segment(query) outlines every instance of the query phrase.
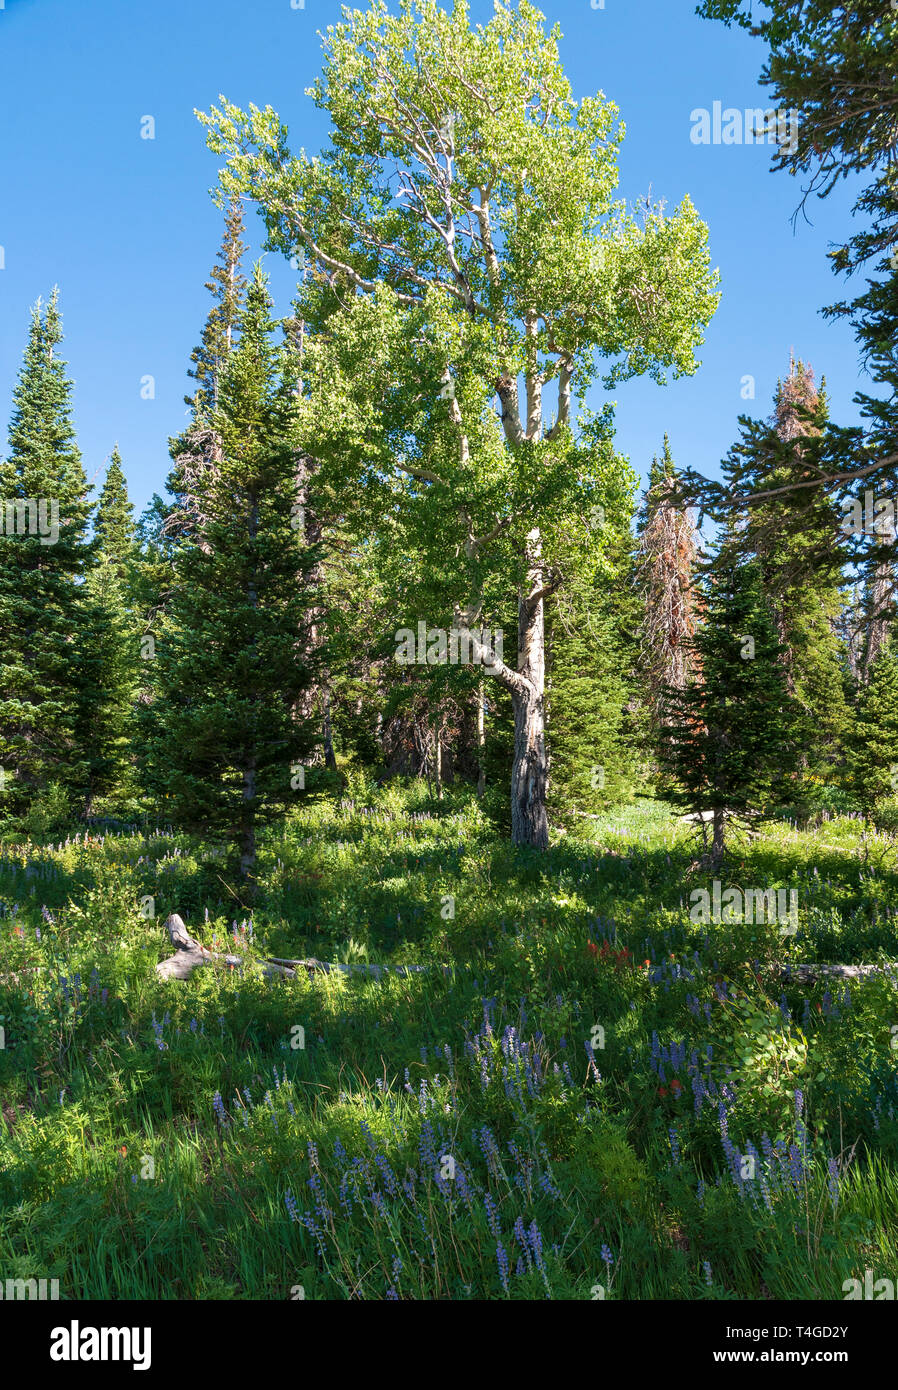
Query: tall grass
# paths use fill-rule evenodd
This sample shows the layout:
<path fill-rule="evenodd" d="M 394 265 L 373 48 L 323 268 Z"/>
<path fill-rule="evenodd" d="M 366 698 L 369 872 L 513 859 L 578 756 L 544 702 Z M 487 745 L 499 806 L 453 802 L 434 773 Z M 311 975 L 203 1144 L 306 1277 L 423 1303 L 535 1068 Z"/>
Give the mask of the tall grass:
<path fill-rule="evenodd" d="M 417 789 L 362 790 L 364 798 L 311 805 L 263 841 L 260 895 L 252 911 L 224 875 L 216 848 L 158 828 L 4 846 L 0 869 L 0 1203 L 0 1278 L 59 1278 L 62 1298 L 840 1298 L 845 1279 L 898 1275 L 897 981 L 887 974 L 850 986 L 783 982 L 777 967 L 786 960 L 898 961 L 896 850 L 885 835 L 864 843 L 856 820 L 833 818 L 810 832 L 783 820 L 737 848 L 724 877 L 729 884 L 799 890 L 799 934 L 785 939 L 775 924 L 701 924 L 690 920 L 690 893 L 707 885 L 688 831 L 661 803 L 643 802 L 558 839 L 544 856 L 523 853 L 498 840 L 474 799 L 460 793 L 434 805 Z M 153 966 L 168 950 L 161 922 L 178 909 L 198 939 L 246 958 L 245 971 L 199 971 L 187 982 L 159 980 Z M 430 964 L 423 974 L 264 981 L 250 965 L 262 955 Z"/>

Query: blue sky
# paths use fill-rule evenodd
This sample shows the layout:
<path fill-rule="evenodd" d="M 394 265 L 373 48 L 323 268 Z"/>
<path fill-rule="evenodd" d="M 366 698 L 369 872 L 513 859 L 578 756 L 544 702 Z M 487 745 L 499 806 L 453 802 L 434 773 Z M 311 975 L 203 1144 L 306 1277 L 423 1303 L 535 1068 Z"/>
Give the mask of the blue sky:
<path fill-rule="evenodd" d="M 291 143 L 312 152 L 325 142 L 326 123 L 304 92 L 321 66 L 317 31 L 340 18 L 336 0 L 309 0 L 294 10 L 290 0 L 153 0 L 152 5 L 106 0 L 0 0 L 0 247 L 0 425 L 4 437 L 31 304 L 59 284 L 66 334 L 65 352 L 75 384 L 75 419 L 88 476 L 100 481 L 114 442 L 121 448 L 132 499 L 140 511 L 168 472 L 167 439 L 183 427 L 187 364 L 209 308 L 205 282 L 220 241 L 221 218 L 208 196 L 218 170 L 193 113 L 223 94 L 237 103 L 272 104 L 290 128 Z M 739 413 L 767 416 L 777 378 L 786 373 L 791 348 L 827 377 L 833 417 L 844 424 L 857 419 L 851 397 L 862 381 L 850 328 L 823 322 L 818 309 L 845 294 L 825 254 L 851 227 L 849 187 L 808 208 L 813 224 L 791 221 L 801 190 L 787 175 L 770 173 L 768 145 L 695 145 L 690 138 L 694 108 L 768 106 L 757 80 L 764 52 L 757 40 L 694 16 L 694 0 L 578 0 L 546 0 L 541 9 L 563 29 L 562 58 L 577 97 L 601 90 L 618 104 L 628 132 L 621 155 L 621 194 L 634 200 L 650 191 L 673 207 L 688 192 L 709 227 L 713 262 L 721 269 L 723 297 L 694 377 L 661 387 L 644 380 L 616 388 L 618 443 L 643 477 L 667 430 L 678 462 L 714 476 L 736 433 Z M 294 275 L 280 258 L 266 258 L 280 306 L 286 308 Z M 141 117 L 155 118 L 155 140 L 140 139 Z M 155 400 L 141 400 L 141 379 L 155 377 Z M 756 400 L 742 399 L 743 378 L 755 377 Z M 487 19 L 492 6 L 475 2 L 472 18 Z M 606 397 L 599 388 L 589 402 L 598 407 Z M 255 217 L 247 230 L 258 240 Z"/>

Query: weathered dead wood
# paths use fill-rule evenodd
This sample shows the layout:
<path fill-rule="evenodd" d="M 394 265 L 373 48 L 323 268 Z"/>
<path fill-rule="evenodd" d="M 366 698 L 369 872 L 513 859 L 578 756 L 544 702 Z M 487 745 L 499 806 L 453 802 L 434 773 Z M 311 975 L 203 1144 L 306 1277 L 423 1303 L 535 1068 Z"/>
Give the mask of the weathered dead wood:
<path fill-rule="evenodd" d="M 175 948 L 175 953 L 155 966 L 160 978 L 187 979 L 198 966 L 212 965 L 222 968 L 244 968 L 243 957 L 212 952 L 190 936 L 179 914 L 171 914 L 165 924 L 171 943 Z M 367 963 L 325 963 L 314 958 L 291 960 L 270 957 L 261 966 L 261 974 L 266 978 L 296 978 L 298 971 L 304 969 L 311 975 L 318 973 L 365 974 L 378 979 L 390 973 L 402 976 L 428 971 L 431 967 L 426 965 L 391 966 Z"/>
<path fill-rule="evenodd" d="M 387 965 L 372 963 L 326 963 L 313 958 L 290 960 L 284 960 L 277 958 L 270 958 L 272 964 L 295 968 L 304 968 L 311 973 L 318 972 L 332 973 L 333 972 L 366 974 L 379 978 L 384 974 L 393 974 L 404 976 L 429 971 L 432 967 L 428 965 Z"/>
<path fill-rule="evenodd" d="M 777 971 L 782 977 L 801 983 L 814 983 L 821 978 L 828 978 L 848 980 L 860 980 L 891 972 L 898 972 L 898 962 L 856 965 L 807 963 L 795 964 L 786 963 L 777 967 Z"/>
<path fill-rule="evenodd" d="M 175 954 L 156 965 L 157 974 L 162 978 L 187 979 L 196 967 L 212 964 L 234 968 L 242 965 L 242 959 L 236 956 L 226 955 L 211 952 L 190 936 L 183 921 L 178 914 L 171 914 L 165 924 L 171 943 L 175 948 Z"/>

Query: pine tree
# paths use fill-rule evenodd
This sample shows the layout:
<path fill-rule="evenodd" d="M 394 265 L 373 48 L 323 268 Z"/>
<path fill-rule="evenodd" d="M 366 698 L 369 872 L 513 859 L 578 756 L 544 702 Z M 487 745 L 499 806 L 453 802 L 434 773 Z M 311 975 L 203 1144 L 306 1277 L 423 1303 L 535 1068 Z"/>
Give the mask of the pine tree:
<path fill-rule="evenodd" d="M 589 814 L 632 798 L 637 762 L 631 711 L 636 694 L 633 677 L 636 662 L 639 601 L 632 582 L 632 539 L 629 524 L 613 527 L 610 516 L 604 518 L 601 565 L 568 566 L 566 586 L 550 600 L 547 613 L 548 691 L 547 735 L 550 758 L 549 804 L 556 818 L 564 822 L 572 813 Z"/>
<path fill-rule="evenodd" d="M 718 867 L 724 852 L 727 822 L 764 811 L 782 788 L 796 757 L 795 719 L 770 604 L 764 593 L 759 562 L 723 569 L 719 560 L 707 587 L 705 612 L 693 642 L 693 676 L 684 688 L 668 687 L 660 733 L 661 760 L 675 780 L 670 796 L 694 812 L 713 811 L 712 867 Z"/>
<path fill-rule="evenodd" d="M 683 688 L 689 675 L 688 657 L 697 619 L 693 585 L 696 556 L 695 528 L 689 510 L 678 505 L 676 493 L 677 474 L 668 437 L 665 432 L 662 457 L 653 459 L 642 514 L 638 524 L 637 581 L 644 603 L 642 626 L 642 669 L 650 715 L 657 722 L 657 706 L 662 691 L 667 687 Z"/>
<path fill-rule="evenodd" d="M 244 213 L 239 199 L 233 198 L 227 206 L 222 244 L 205 288 L 213 295 L 214 304 L 208 315 L 199 346 L 192 353 L 193 368 L 187 372 L 198 384 L 194 396 L 185 396 L 185 403 L 192 407 L 195 422 L 205 418 L 217 405 L 220 380 L 228 357 L 235 346 L 247 284 L 240 266 L 246 251 L 242 238 L 244 227 Z"/>
<path fill-rule="evenodd" d="M 128 499 L 127 486 L 122 467 L 121 456 L 117 444 L 113 450 L 99 499 L 94 524 L 94 535 L 103 564 L 112 564 L 120 578 L 125 579 L 129 564 L 133 557 L 134 539 L 133 507 Z"/>
<path fill-rule="evenodd" d="M 243 212 L 239 199 L 234 198 L 227 207 L 222 244 L 206 287 L 214 301 L 206 320 L 200 344 L 190 356 L 194 366 L 187 372 L 198 384 L 194 396 L 185 396 L 185 403 L 191 407 L 192 419 L 188 427 L 171 445 L 172 468 L 166 481 L 167 492 L 175 499 L 167 509 L 164 521 L 166 540 L 179 544 L 202 532 L 205 520 L 200 499 L 207 476 L 214 476 L 220 465 L 220 441 L 212 424 L 227 363 L 239 340 L 241 317 L 246 298 L 247 283 L 241 267 L 246 248 L 242 242 Z"/>
<path fill-rule="evenodd" d="M 0 543 L 0 765 L 3 769 L 3 805 L 18 816 L 37 794 L 60 797 L 78 787 L 80 752 L 73 736 L 78 697 L 78 676 L 73 656 L 80 615 L 79 584 L 87 558 L 86 530 L 89 513 L 86 481 L 72 423 L 72 387 L 59 351 L 63 336 L 56 290 L 45 307 L 39 301 L 33 310 L 27 347 L 14 393 L 7 459 L 0 466 L 0 489 L 5 523 Z"/>
<path fill-rule="evenodd" d="M 295 717 L 296 702 L 312 675 L 306 660 L 311 595 L 306 579 L 319 556 L 302 542 L 292 524 L 295 493 L 295 383 L 272 339 L 271 303 L 261 271 L 257 267 L 240 324 L 240 340 L 224 367 L 210 424 L 221 444 L 217 464 L 197 475 L 202 528 L 175 552 L 175 586 L 156 641 L 156 696 L 152 709 L 151 786 L 167 796 L 166 810 L 184 827 L 223 834 L 239 855 L 241 873 L 251 891 L 256 853 L 256 828 L 261 811 L 294 804 L 305 777 L 300 764 L 314 745 L 309 732 Z"/>
<path fill-rule="evenodd" d="M 854 634 L 860 678 L 865 681 L 883 642 L 892 629 L 898 607 L 896 588 L 896 519 L 894 509 L 898 455 L 898 361 L 893 350 L 898 330 L 898 270 L 890 257 L 880 263 L 881 280 L 868 280 L 866 290 L 852 302 L 836 304 L 823 312 L 830 318 L 851 318 L 866 372 L 883 394 L 855 393 L 854 401 L 865 427 L 833 431 L 828 471 L 840 474 L 866 463 L 870 474 L 843 492 L 844 527 L 853 538 L 851 559 L 854 575 L 862 591 Z M 869 460 L 880 460 L 879 468 L 870 468 Z M 885 511 L 876 507 L 886 502 Z"/>
<path fill-rule="evenodd" d="M 810 484 L 825 470 L 822 460 L 828 447 L 828 410 L 824 384 L 818 390 L 811 367 L 792 359 L 788 377 L 778 383 L 772 416 L 767 421 L 740 417 L 741 436 L 723 463 L 724 484 L 701 482 L 695 489 L 712 516 L 725 525 L 725 547 L 718 564 L 731 569 L 756 561 L 775 623 L 787 685 L 802 725 L 800 741 L 804 784 L 827 775 L 839 757 L 848 715 L 844 690 L 847 658 L 837 631 L 842 605 L 842 573 L 847 555 L 840 528 L 841 516 L 832 497 Z M 688 474 L 690 488 L 699 482 L 695 474 Z"/>
<path fill-rule="evenodd" d="M 896 794 L 898 764 L 898 651 L 891 639 L 883 645 L 871 666 L 868 681 L 859 691 L 855 717 L 847 742 L 847 782 L 862 808 L 866 819 L 870 821 L 880 801 Z"/>
<path fill-rule="evenodd" d="M 80 592 L 79 642 L 75 659 L 78 679 L 78 700 L 75 734 L 82 756 L 82 793 L 84 817 L 95 815 L 97 800 L 108 797 L 122 799 L 132 792 L 131 751 L 134 734 L 134 699 L 138 678 L 138 648 L 139 622 L 134 610 L 130 579 L 134 552 L 132 512 L 117 446 L 113 452 L 98 504 L 90 565 Z"/>

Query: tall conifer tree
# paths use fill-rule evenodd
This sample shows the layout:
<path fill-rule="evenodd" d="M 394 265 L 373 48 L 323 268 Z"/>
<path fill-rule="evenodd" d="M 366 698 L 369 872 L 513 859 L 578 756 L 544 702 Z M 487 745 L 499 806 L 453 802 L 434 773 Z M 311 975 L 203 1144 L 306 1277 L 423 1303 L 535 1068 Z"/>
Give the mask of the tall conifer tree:
<path fill-rule="evenodd" d="M 550 759 L 549 805 L 562 822 L 573 814 L 588 814 L 632 796 L 637 760 L 633 734 L 634 675 L 638 650 L 639 599 L 633 583 L 633 541 L 631 528 L 637 481 L 627 461 L 614 451 L 610 432 L 593 451 L 606 459 L 595 495 L 604 499 L 589 506 L 585 545 L 562 558 L 566 582 L 547 604 L 547 735 Z M 569 525 L 576 535 L 576 518 Z"/>
<path fill-rule="evenodd" d="M 878 803 L 896 793 L 896 772 L 898 765 L 898 652 L 892 640 L 887 640 L 871 664 L 868 681 L 859 691 L 856 713 L 848 739 L 847 771 L 849 787 L 857 798 L 867 820 L 872 818 Z"/>
<path fill-rule="evenodd" d="M 14 394 L 7 459 L 0 464 L 0 496 L 5 524 L 0 539 L 0 762 L 3 771 L 3 797 L 8 809 L 19 815 L 35 795 L 55 785 L 69 793 L 78 786 L 80 752 L 73 738 L 79 685 L 73 655 L 80 614 L 79 582 L 86 560 L 87 485 L 72 421 L 72 385 L 59 351 L 63 338 L 57 291 L 43 307 L 39 301 L 33 310 L 27 346 Z"/>
<path fill-rule="evenodd" d="M 641 665 L 650 718 L 657 723 L 659 698 L 666 687 L 684 688 L 689 673 L 690 645 L 696 629 L 697 611 L 693 586 L 697 552 L 694 522 L 689 510 L 679 504 L 676 494 L 677 473 L 668 437 L 665 433 L 661 459 L 653 458 L 643 509 L 639 519 L 636 576 L 644 604 L 641 628 Z"/>
<path fill-rule="evenodd" d="M 662 759 L 675 781 L 671 796 L 694 812 L 712 812 L 711 865 L 717 868 L 725 851 L 727 822 L 766 810 L 785 787 L 785 778 L 796 759 L 796 724 L 771 607 L 765 595 L 758 561 L 728 569 L 720 566 L 720 555 L 707 590 L 705 614 L 693 642 L 692 677 L 684 688 L 668 687 L 660 730 Z"/>
<path fill-rule="evenodd" d="M 244 227 L 244 213 L 239 199 L 233 198 L 227 206 L 222 244 L 205 288 L 213 295 L 214 303 L 207 317 L 200 342 L 191 355 L 192 366 L 187 373 L 198 383 L 194 396 L 185 396 L 185 403 L 192 407 L 195 420 L 206 417 L 217 405 L 220 380 L 227 360 L 236 343 L 240 318 L 245 300 L 247 283 L 241 267 L 246 251 L 242 238 Z"/>
<path fill-rule="evenodd" d="M 134 551 L 132 512 L 117 445 L 113 452 L 98 503 L 91 560 L 80 594 L 79 638 L 76 659 L 78 678 L 78 705 L 75 730 L 82 757 L 82 795 L 84 816 L 89 817 L 96 812 L 98 798 L 124 795 L 131 792 L 131 748 L 134 730 L 134 699 L 138 677 L 138 619 L 134 610 L 131 579 Z"/>
<path fill-rule="evenodd" d="M 250 890 L 256 861 L 256 829 L 260 811 L 294 804 L 305 780 L 301 763 L 313 746 L 311 735 L 295 715 L 296 701 L 312 677 L 306 659 L 310 608 L 313 601 L 306 578 L 319 558 L 293 527 L 295 490 L 295 360 L 275 346 L 266 281 L 257 267 L 240 324 L 240 340 L 224 368 L 210 425 L 220 443 L 216 464 L 196 473 L 199 528 L 176 552 L 174 590 L 156 642 L 156 692 L 152 722 L 151 778 L 156 791 L 167 793 L 169 814 L 188 828 L 218 833 L 230 841 Z"/>
<path fill-rule="evenodd" d="M 839 756 L 847 719 L 844 684 L 846 657 L 837 631 L 841 609 L 842 572 L 847 556 L 841 530 L 841 514 L 832 496 L 812 484 L 824 470 L 822 461 L 829 446 L 826 430 L 828 411 L 824 386 L 817 388 L 811 367 L 792 359 L 787 379 L 778 383 L 772 416 L 767 421 L 740 417 L 741 436 L 723 463 L 723 484 L 710 483 L 693 473 L 684 474 L 688 489 L 726 529 L 723 551 L 716 566 L 731 569 L 756 561 L 775 622 L 784 673 L 801 724 L 801 764 L 806 777 L 826 777 Z"/>

